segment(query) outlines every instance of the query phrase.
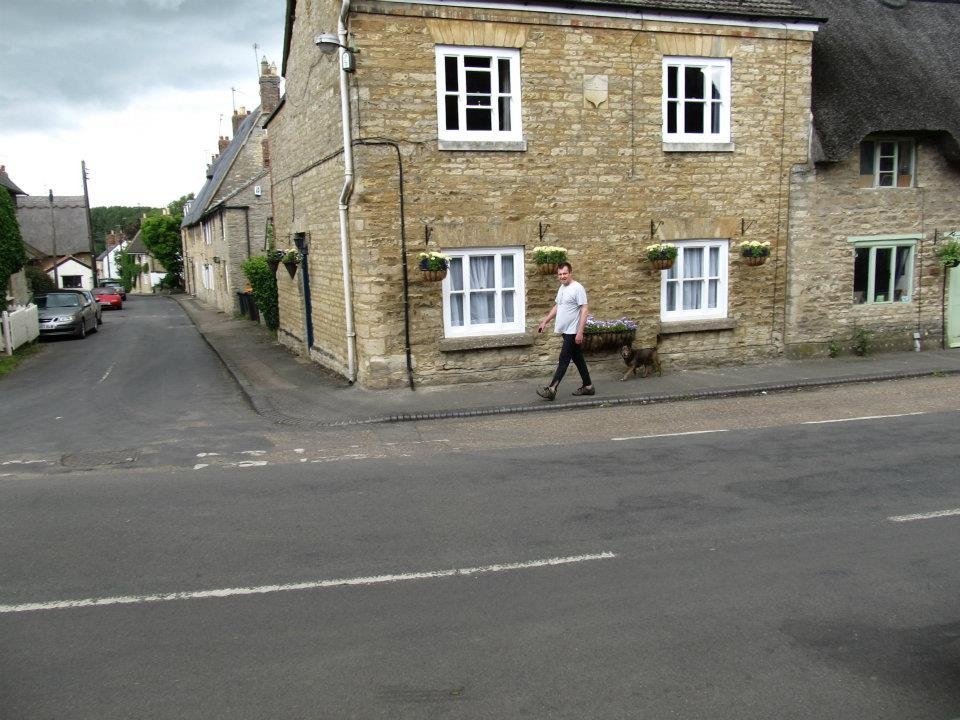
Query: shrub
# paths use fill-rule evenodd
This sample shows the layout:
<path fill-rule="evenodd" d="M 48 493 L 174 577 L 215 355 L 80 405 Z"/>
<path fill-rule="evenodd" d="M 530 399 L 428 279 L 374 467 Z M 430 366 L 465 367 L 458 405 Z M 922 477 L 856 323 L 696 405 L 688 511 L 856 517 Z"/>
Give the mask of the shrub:
<path fill-rule="evenodd" d="M 935 253 L 939 263 L 945 267 L 954 267 L 960 264 L 960 240 L 951 238 L 936 249 Z"/>
<path fill-rule="evenodd" d="M 24 270 L 27 283 L 31 294 L 35 295 L 48 292 L 53 292 L 56 288 L 52 278 L 48 274 L 38 267 L 31 265 L 27 265 Z"/>
<path fill-rule="evenodd" d="M 268 265 L 266 256 L 253 256 L 243 263 L 242 269 L 251 287 L 255 302 L 268 328 L 275 331 L 279 326 L 278 289 L 275 275 Z"/>

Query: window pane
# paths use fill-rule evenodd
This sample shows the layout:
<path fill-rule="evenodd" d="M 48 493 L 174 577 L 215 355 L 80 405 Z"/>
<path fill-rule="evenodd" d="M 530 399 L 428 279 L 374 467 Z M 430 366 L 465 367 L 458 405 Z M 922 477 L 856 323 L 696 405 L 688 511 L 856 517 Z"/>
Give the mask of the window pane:
<path fill-rule="evenodd" d="M 854 261 L 853 302 L 857 304 L 865 303 L 868 283 L 869 253 L 869 248 L 856 248 Z"/>
<path fill-rule="evenodd" d="M 468 109 L 466 113 L 466 129 L 472 131 L 487 131 L 492 130 L 492 119 L 490 109 Z"/>
<path fill-rule="evenodd" d="M 458 89 L 458 66 L 456 57 L 444 57 L 445 79 L 445 89 L 449 92 L 456 92 Z"/>
<path fill-rule="evenodd" d="M 489 95 L 491 92 L 491 74 L 486 71 L 466 71 L 466 89 L 468 93 L 480 93 Z"/>
<path fill-rule="evenodd" d="M 684 105 L 684 133 L 704 133 L 704 103 L 688 101 Z"/>
<path fill-rule="evenodd" d="M 719 274 L 719 263 L 720 247 L 711 247 L 709 250 L 709 264 L 708 275 L 711 277 L 717 277 Z"/>
<path fill-rule="evenodd" d="M 719 280 L 708 280 L 708 303 L 707 307 L 712 309 L 717 307 Z"/>
<path fill-rule="evenodd" d="M 683 278 L 700 278 L 703 274 L 703 248 L 683 248 Z"/>
<path fill-rule="evenodd" d="M 475 292 L 470 294 L 470 321 L 472 325 L 481 324 L 489 324 L 495 322 L 495 294 L 492 292 Z"/>
<path fill-rule="evenodd" d="M 720 131 L 720 117 L 721 107 L 720 103 L 715 102 L 711 104 L 711 125 L 710 132 L 717 135 Z"/>
<path fill-rule="evenodd" d="M 860 147 L 860 175 L 873 175 L 874 171 L 874 163 L 875 147 L 873 141 L 864 141 Z"/>
<path fill-rule="evenodd" d="M 890 287 L 892 264 L 892 248 L 875 248 L 874 294 L 873 300 L 876 302 L 886 302 L 891 300 L 890 291 Z"/>
<path fill-rule="evenodd" d="M 702 68 L 692 67 L 688 67 L 684 69 L 684 97 L 688 99 L 705 99 L 705 89 L 704 74 Z"/>
<path fill-rule="evenodd" d="M 498 88 L 500 93 L 508 94 L 511 92 L 510 79 L 510 61 L 507 59 L 498 59 Z"/>
<path fill-rule="evenodd" d="M 505 291 L 502 296 L 502 302 L 503 322 L 509 323 L 514 321 L 514 311 L 515 295 L 514 291 Z"/>
<path fill-rule="evenodd" d="M 464 56 L 464 66 L 471 68 L 490 68 L 491 64 L 491 57 L 475 56 Z"/>
<path fill-rule="evenodd" d="M 676 306 L 677 282 L 669 281 L 666 287 L 666 307 L 667 311 L 674 311 L 678 308 Z"/>
<path fill-rule="evenodd" d="M 464 319 L 463 306 L 464 296 L 461 294 L 451 294 L 450 298 L 451 318 L 451 325 L 457 327 L 462 327 L 464 324 Z"/>
<path fill-rule="evenodd" d="M 454 95 L 445 96 L 445 115 L 446 129 L 451 130 L 459 129 L 458 101 L 458 97 Z"/>
<path fill-rule="evenodd" d="M 511 130 L 511 118 L 510 113 L 511 97 L 501 97 L 498 101 L 498 111 L 499 129 L 502 131 L 507 131 Z"/>
<path fill-rule="evenodd" d="M 902 301 L 909 298 L 910 275 L 908 274 L 909 268 L 909 260 L 912 249 L 908 246 L 901 246 L 896 249 L 896 263 L 894 273 L 894 300 L 898 301 Z"/>
<path fill-rule="evenodd" d="M 502 287 L 507 289 L 514 287 L 514 257 L 511 255 L 505 255 L 501 257 L 501 265 Z"/>
<path fill-rule="evenodd" d="M 702 308 L 702 281 L 698 280 L 685 280 L 683 283 L 683 310 L 695 310 Z"/>
<path fill-rule="evenodd" d="M 478 95 L 472 94 L 466 96 L 466 105 L 470 108 L 483 108 L 485 109 L 491 107 L 491 95 Z"/>
<path fill-rule="evenodd" d="M 678 108 L 678 103 L 674 101 L 670 101 L 667 105 L 667 133 L 674 133 L 678 132 L 677 124 Z"/>
<path fill-rule="evenodd" d="M 494 256 L 479 256 L 470 258 L 470 286 L 471 290 L 482 289 L 491 289 L 495 287 L 495 283 Z"/>
<path fill-rule="evenodd" d="M 668 66 L 667 71 L 667 98 L 678 98 L 678 67 L 674 66 Z"/>
<path fill-rule="evenodd" d="M 460 257 L 453 257 L 449 259 L 449 275 L 451 290 L 456 291 L 462 291 L 464 287 L 463 284 L 463 259 Z"/>

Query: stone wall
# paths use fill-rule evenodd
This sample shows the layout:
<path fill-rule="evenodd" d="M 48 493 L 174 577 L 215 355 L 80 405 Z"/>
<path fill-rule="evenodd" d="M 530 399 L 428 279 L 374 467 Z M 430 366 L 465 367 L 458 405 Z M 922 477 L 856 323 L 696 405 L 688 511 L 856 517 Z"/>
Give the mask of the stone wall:
<path fill-rule="evenodd" d="M 537 274 L 528 250 L 542 243 L 567 247 L 576 277 L 587 287 L 592 312 L 599 318 L 631 317 L 640 322 L 636 345 L 653 345 L 662 329 L 661 352 L 666 367 L 730 363 L 782 352 L 788 195 L 791 167 L 807 160 L 811 33 L 770 29 L 589 18 L 524 12 L 483 10 L 483 22 L 472 22 L 470 9 L 431 7 L 427 18 L 422 7 L 359 2 L 350 20 L 351 43 L 360 49 L 350 80 L 355 139 L 377 142 L 385 138 L 397 143 L 403 164 L 406 258 L 402 255 L 398 158 L 393 145 L 356 145 L 356 185 L 349 210 L 359 382 L 374 388 L 405 383 L 403 262 L 408 271 L 410 341 L 417 383 L 447 383 L 549 374 L 559 346 L 553 336 L 535 334 L 536 323 L 551 307 L 557 285 L 554 278 Z M 286 101 L 269 128 L 274 177 L 274 208 L 278 236 L 309 232 L 315 359 L 343 372 L 346 348 L 336 200 L 343 180 L 337 64 L 321 58 L 312 36 L 336 26 L 331 3 L 299 4 L 286 66 Z M 523 130 L 528 149 L 522 152 L 438 151 L 434 46 L 439 43 L 512 46 L 521 49 Z M 525 297 L 527 334 L 505 347 L 444 347 L 441 284 L 422 281 L 415 267 L 419 251 L 465 247 L 526 247 Z M 730 56 L 733 64 L 732 152 L 665 152 L 661 134 L 661 66 L 663 55 Z M 641 256 L 652 240 L 723 238 L 730 240 L 728 322 L 660 328 L 660 277 Z M 293 284 L 281 283 L 281 336 L 304 353 L 303 300 Z M 734 247 L 741 239 L 771 240 L 774 256 L 762 267 L 744 267 Z M 586 82 L 606 77 L 608 96 L 595 106 L 584 96 Z"/>
<path fill-rule="evenodd" d="M 791 178 L 789 282 L 786 349 L 790 356 L 828 355 L 831 345 L 849 352 L 856 329 L 861 328 L 870 334 L 876 349 L 911 349 L 915 330 L 920 332 L 923 348 L 941 346 L 943 273 L 934 256 L 934 239 L 960 228 L 960 206 L 957 202 L 960 172 L 945 161 L 932 137 L 917 137 L 916 186 L 908 188 L 860 188 L 858 149 L 843 162 L 798 168 Z M 913 273 L 913 292 L 909 302 L 855 303 L 853 299 L 854 256 L 849 237 L 918 235 Z"/>

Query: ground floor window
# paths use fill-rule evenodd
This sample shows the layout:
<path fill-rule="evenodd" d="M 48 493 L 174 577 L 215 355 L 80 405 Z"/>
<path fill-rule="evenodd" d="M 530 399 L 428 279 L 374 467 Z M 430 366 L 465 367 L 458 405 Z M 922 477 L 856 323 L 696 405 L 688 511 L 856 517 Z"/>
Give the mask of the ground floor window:
<path fill-rule="evenodd" d="M 670 321 L 722 318 L 727 317 L 727 272 L 728 240 L 693 240 L 675 242 L 678 248 L 678 254 L 673 266 L 668 270 L 661 271 L 661 320 Z"/>
<path fill-rule="evenodd" d="M 519 247 L 504 248 L 463 248 L 444 250 L 449 258 L 449 268 L 443 286 L 445 337 L 452 337 L 521 333 L 525 330 L 523 249 Z"/>
<path fill-rule="evenodd" d="M 912 294 L 913 266 L 916 240 L 905 238 L 885 240 L 850 239 L 854 242 L 853 299 L 854 304 L 864 304 L 898 302 L 910 302 Z"/>
<path fill-rule="evenodd" d="M 76 275 L 60 275 L 61 285 L 64 288 L 82 288 L 82 276 Z"/>

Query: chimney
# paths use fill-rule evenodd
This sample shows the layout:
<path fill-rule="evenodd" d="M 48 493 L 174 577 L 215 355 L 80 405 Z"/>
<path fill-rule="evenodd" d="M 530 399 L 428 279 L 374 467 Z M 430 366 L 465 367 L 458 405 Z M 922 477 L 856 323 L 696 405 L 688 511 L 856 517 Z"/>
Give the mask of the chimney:
<path fill-rule="evenodd" d="M 265 55 L 261 62 L 260 87 L 261 112 L 263 116 L 267 116 L 274 112 L 279 105 L 280 97 L 280 81 L 275 64 L 269 64 Z"/>
<path fill-rule="evenodd" d="M 270 168 L 270 154 L 268 138 L 264 136 L 261 141 L 261 145 L 263 162 L 263 168 Z"/>
<path fill-rule="evenodd" d="M 218 143 L 218 153 L 221 155 L 228 146 L 230 142 L 230 138 L 227 136 L 220 136 Z"/>
<path fill-rule="evenodd" d="M 242 105 L 238 110 L 234 110 L 232 120 L 233 133 L 235 137 L 241 124 L 248 116 L 249 112 Z"/>
<path fill-rule="evenodd" d="M 115 247 L 122 242 L 125 238 L 122 232 L 114 231 L 107 234 L 105 240 L 107 250 L 111 249 Z"/>

